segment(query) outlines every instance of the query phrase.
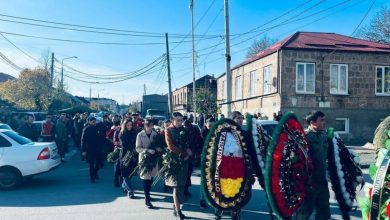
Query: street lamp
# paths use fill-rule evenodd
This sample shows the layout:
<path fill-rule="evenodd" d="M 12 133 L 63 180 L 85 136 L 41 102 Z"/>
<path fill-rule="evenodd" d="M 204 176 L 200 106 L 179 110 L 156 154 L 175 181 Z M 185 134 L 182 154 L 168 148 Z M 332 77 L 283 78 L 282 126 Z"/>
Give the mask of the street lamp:
<path fill-rule="evenodd" d="M 73 58 L 77 59 L 79 57 L 75 56 L 70 56 L 72 57 L 67 57 L 62 59 L 61 66 L 61 91 L 63 91 L 64 84 L 63 79 L 63 64 L 64 60 Z"/>

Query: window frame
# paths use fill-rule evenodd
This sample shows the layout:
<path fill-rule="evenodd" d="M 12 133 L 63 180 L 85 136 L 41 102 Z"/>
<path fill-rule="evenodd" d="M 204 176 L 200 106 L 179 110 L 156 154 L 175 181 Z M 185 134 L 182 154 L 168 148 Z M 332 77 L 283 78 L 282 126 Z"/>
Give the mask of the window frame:
<path fill-rule="evenodd" d="M 334 131 L 335 133 L 340 134 L 349 134 L 350 129 L 348 128 L 350 128 L 349 123 L 350 125 L 350 121 L 349 118 L 335 118 L 335 121 L 344 121 L 345 129 L 344 131 Z"/>
<path fill-rule="evenodd" d="M 256 96 L 257 90 L 257 72 L 258 71 L 254 70 L 250 72 L 250 97 L 252 97 Z"/>
<path fill-rule="evenodd" d="M 348 86 L 349 82 L 348 80 L 349 76 L 348 69 L 349 71 L 348 64 L 330 64 L 329 75 L 329 90 L 330 94 L 335 95 L 348 95 L 348 91 L 349 87 Z M 340 92 L 340 72 L 341 66 L 345 66 L 346 68 L 346 91 L 344 92 Z M 337 92 L 332 92 L 331 87 L 332 82 L 331 79 L 332 70 L 332 66 L 336 66 L 338 67 L 337 78 L 337 86 L 338 84 Z"/>
<path fill-rule="evenodd" d="M 296 62 L 296 93 L 299 94 L 315 94 L 316 86 L 316 63 L 310 62 Z M 313 88 L 313 92 L 307 92 L 306 85 L 307 85 L 306 80 L 306 68 L 307 64 L 312 64 L 314 68 L 313 73 L 314 71 Z M 304 65 L 304 91 L 299 91 L 298 88 L 298 65 L 299 65 L 302 64 Z"/>
<path fill-rule="evenodd" d="M 272 75 L 272 64 L 268 65 L 263 67 L 263 93 L 264 95 L 272 93 L 273 78 Z M 269 77 L 270 82 L 268 83 L 266 83 L 266 73 L 267 71 L 265 70 L 268 70 L 268 72 L 270 79 Z M 267 88 L 269 88 L 269 91 L 267 91 Z"/>
<path fill-rule="evenodd" d="M 376 65 L 375 72 L 375 95 L 378 96 L 390 96 L 390 92 L 386 93 L 387 92 L 384 92 L 385 74 L 385 71 L 384 71 L 386 67 L 389 68 L 390 68 L 390 66 L 378 65 L 377 67 Z M 381 91 L 383 92 L 379 93 L 377 91 L 377 78 L 378 80 L 377 75 L 377 69 L 380 68 L 382 69 L 382 83 L 381 87 L 382 89 Z"/>
<path fill-rule="evenodd" d="M 238 99 L 242 99 L 243 95 L 242 86 L 242 76 L 240 75 L 235 78 L 236 90 L 235 92 L 237 93 L 235 95 L 237 96 L 234 98 Z M 238 84 L 238 80 L 239 78 L 239 82 Z"/>

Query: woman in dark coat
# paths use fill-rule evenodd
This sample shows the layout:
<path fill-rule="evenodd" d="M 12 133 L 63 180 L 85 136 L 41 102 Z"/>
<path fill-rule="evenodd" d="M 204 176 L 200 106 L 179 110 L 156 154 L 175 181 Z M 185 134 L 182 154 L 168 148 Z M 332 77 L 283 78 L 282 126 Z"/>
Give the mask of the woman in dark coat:
<path fill-rule="evenodd" d="M 119 138 L 119 144 L 122 149 L 120 159 L 120 168 L 121 174 L 123 178 L 122 187 L 128 194 L 129 198 L 134 199 L 134 191 L 132 187 L 131 180 L 134 169 L 137 165 L 138 161 L 137 151 L 136 153 L 135 146 L 136 137 L 137 135 L 135 129 L 133 129 L 133 124 L 131 120 L 127 120 L 122 123 L 118 138 Z"/>

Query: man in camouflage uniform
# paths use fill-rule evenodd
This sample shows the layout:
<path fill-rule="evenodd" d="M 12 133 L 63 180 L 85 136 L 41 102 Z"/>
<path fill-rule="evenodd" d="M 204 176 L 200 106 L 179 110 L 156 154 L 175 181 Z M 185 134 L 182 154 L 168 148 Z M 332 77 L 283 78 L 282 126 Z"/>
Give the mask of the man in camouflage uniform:
<path fill-rule="evenodd" d="M 296 212 L 296 219 L 303 220 L 308 220 L 315 209 L 315 220 L 327 220 L 331 218 L 329 200 L 330 196 L 326 176 L 327 165 L 326 165 L 328 145 L 325 129 L 326 125 L 324 112 L 318 111 L 313 111 L 307 115 L 306 120 L 309 126 L 305 131 L 309 148 L 309 152 L 312 157 L 314 169 L 311 179 L 311 186 L 305 201 L 300 209 Z"/>

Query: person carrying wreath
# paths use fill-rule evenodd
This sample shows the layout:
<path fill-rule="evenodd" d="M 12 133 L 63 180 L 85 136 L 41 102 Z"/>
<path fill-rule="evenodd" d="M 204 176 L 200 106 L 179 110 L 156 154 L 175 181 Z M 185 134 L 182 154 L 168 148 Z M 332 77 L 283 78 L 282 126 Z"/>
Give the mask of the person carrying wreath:
<path fill-rule="evenodd" d="M 192 152 L 189 147 L 189 139 L 187 130 L 183 126 L 183 115 L 177 111 L 172 114 L 172 125 L 165 129 L 165 139 L 167 144 L 168 150 L 167 154 L 169 158 L 170 158 L 168 162 L 164 159 L 166 163 L 170 163 L 169 164 L 170 169 L 166 175 L 166 185 L 173 187 L 174 213 L 177 219 L 181 220 L 186 218 L 182 212 L 180 205 L 185 198 L 184 193 L 184 189 L 186 184 L 188 172 L 189 159 L 192 155 Z"/>
<path fill-rule="evenodd" d="M 153 130 L 153 124 L 151 119 L 145 119 L 144 124 L 144 129 L 138 133 L 136 140 L 136 150 L 139 154 L 139 159 L 138 163 L 140 170 L 140 178 L 144 180 L 144 184 L 145 204 L 149 209 L 153 209 L 154 207 L 151 202 L 150 192 L 152 187 L 153 179 L 157 175 L 158 171 L 158 158 L 156 155 L 164 150 L 160 147 L 154 148 L 152 144 L 157 136 L 157 132 Z"/>
<path fill-rule="evenodd" d="M 132 174 L 138 162 L 138 156 L 135 147 L 136 137 L 137 135 L 131 120 L 126 120 L 121 124 L 121 128 L 118 135 L 119 141 L 119 145 L 122 149 L 121 154 L 119 159 L 120 161 L 120 168 L 121 174 L 123 178 L 122 187 L 127 193 L 127 194 L 130 199 L 134 199 L 134 190 L 131 183 Z"/>
<path fill-rule="evenodd" d="M 306 121 L 309 125 L 307 130 L 305 130 L 307 141 L 310 151 L 309 151 L 312 157 L 314 167 L 313 174 L 311 178 L 311 185 L 306 199 L 301 208 L 296 212 L 296 220 L 304 220 L 309 219 L 313 211 L 316 210 L 315 219 L 318 220 L 326 220 L 331 218 L 329 200 L 330 196 L 326 177 L 327 161 L 326 163 L 328 146 L 327 137 L 325 132 L 326 128 L 325 114 L 320 111 L 312 111 L 306 117 Z"/>

